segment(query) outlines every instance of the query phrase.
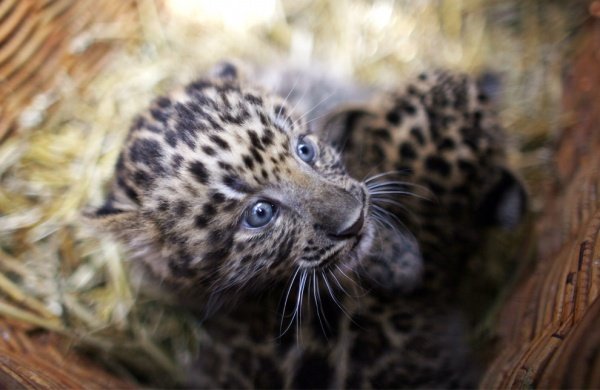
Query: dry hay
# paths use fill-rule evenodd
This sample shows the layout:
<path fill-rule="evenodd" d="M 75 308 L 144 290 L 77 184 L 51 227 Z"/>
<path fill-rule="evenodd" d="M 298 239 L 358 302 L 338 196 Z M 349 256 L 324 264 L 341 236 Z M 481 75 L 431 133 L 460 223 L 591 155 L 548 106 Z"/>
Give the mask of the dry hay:
<path fill-rule="evenodd" d="M 130 120 L 156 95 L 193 78 L 222 58 L 239 58 L 259 64 L 277 63 L 283 60 L 305 65 L 315 61 L 341 75 L 355 77 L 366 83 L 390 87 L 418 70 L 442 67 L 478 72 L 489 69 L 502 75 L 501 117 L 523 153 L 511 156 L 526 177 L 534 194 L 544 189 L 551 140 L 568 119 L 560 110 L 561 75 L 573 36 L 585 16 L 583 2 L 509 0 L 505 1 L 300 1 L 197 1 L 192 10 L 182 8 L 192 3 L 181 0 L 165 1 L 161 8 L 149 0 L 139 0 L 138 11 L 143 29 L 140 40 L 123 40 L 106 67 L 90 84 L 78 89 L 66 78 L 58 89 L 40 94 L 20 116 L 21 130 L 0 146 L 0 314 L 69 335 L 74 345 L 89 347 L 116 369 L 133 372 L 159 384 L 181 376 L 180 366 L 198 353 L 202 330 L 190 314 L 162 304 L 131 288 L 126 257 L 115 242 L 86 227 L 79 215 L 84 206 L 100 204 Z M 119 40 L 119 34 L 103 34 L 98 25 L 75 47 L 83 52 L 95 40 Z"/>

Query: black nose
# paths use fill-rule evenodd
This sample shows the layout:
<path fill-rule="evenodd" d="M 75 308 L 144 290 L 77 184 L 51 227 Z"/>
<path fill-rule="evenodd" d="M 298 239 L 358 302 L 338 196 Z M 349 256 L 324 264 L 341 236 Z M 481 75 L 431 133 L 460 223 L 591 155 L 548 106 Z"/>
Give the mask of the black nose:
<path fill-rule="evenodd" d="M 364 224 L 364 216 L 361 212 L 359 218 L 350 226 L 334 234 L 329 234 L 330 238 L 341 240 L 350 238 L 355 236 L 359 234 Z"/>

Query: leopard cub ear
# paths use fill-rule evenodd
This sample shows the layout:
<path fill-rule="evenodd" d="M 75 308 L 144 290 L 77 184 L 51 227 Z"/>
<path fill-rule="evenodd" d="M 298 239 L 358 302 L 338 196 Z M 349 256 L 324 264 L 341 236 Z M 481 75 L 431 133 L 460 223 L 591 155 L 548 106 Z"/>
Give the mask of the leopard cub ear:
<path fill-rule="evenodd" d="M 528 196 L 524 186 L 519 178 L 512 172 L 506 168 L 502 168 L 499 178 L 487 192 L 478 207 L 477 213 L 480 223 L 485 226 L 498 226 L 507 229 L 513 229 L 521 222 L 528 208 Z"/>
<path fill-rule="evenodd" d="M 240 62 L 235 60 L 225 60 L 220 62 L 212 68 L 209 73 L 211 77 L 222 79 L 228 81 L 241 81 L 245 80 L 245 76 L 248 72 Z"/>
<path fill-rule="evenodd" d="M 362 121 L 374 116 L 373 111 L 364 105 L 348 105 L 337 110 L 328 115 L 323 122 L 323 126 L 317 131 L 322 140 L 338 150 L 349 141 L 353 134 L 354 129 L 357 128 Z"/>

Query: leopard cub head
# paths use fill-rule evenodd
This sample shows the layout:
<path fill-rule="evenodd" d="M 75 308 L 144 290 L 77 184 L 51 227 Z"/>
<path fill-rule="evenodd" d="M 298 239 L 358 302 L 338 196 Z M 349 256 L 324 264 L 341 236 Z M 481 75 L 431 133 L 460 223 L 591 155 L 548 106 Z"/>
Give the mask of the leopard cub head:
<path fill-rule="evenodd" d="M 208 293 L 230 289 L 238 291 L 243 287 L 258 290 L 275 281 L 286 281 L 300 270 L 325 269 L 358 259 L 368 249 L 373 229 L 368 213 L 369 195 L 364 185 L 348 176 L 337 152 L 319 139 L 303 119 L 279 97 L 241 82 L 234 67 L 226 66 L 221 73 L 199 80 L 156 100 L 134 122 L 117 163 L 111 190 L 105 204 L 93 213 L 92 219 L 119 237 L 129 248 L 134 262 L 143 264 L 150 273 L 169 286 Z"/>

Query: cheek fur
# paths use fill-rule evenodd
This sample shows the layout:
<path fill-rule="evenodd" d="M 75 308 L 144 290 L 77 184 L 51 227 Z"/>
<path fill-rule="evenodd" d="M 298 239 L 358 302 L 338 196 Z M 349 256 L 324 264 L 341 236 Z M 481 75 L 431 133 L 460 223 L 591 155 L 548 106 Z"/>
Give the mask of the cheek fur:
<path fill-rule="evenodd" d="M 230 264 L 232 268 L 232 278 L 246 282 L 250 279 L 259 278 L 268 278 L 278 273 L 284 274 L 293 267 L 298 243 L 300 230 L 294 223 L 294 219 L 284 220 L 286 213 L 280 213 L 273 225 L 255 233 L 248 231 L 238 231 L 234 239 L 233 249 L 230 253 Z"/>

